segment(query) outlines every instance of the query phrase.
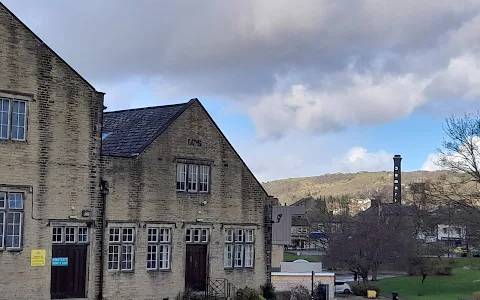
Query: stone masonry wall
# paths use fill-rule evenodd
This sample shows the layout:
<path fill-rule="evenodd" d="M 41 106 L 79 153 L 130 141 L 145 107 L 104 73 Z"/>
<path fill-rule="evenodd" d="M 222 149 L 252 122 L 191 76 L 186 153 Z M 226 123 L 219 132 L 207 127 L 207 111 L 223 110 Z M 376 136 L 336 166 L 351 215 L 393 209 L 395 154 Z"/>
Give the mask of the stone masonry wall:
<path fill-rule="evenodd" d="M 300 286 L 304 286 L 311 292 L 312 278 L 311 273 L 300 274 L 298 273 L 288 274 L 290 273 L 281 272 L 283 273 L 272 273 L 272 283 L 277 291 L 291 291 L 295 287 Z M 329 299 L 334 299 L 335 291 L 334 283 L 335 279 L 334 273 L 330 275 L 320 274 L 316 273 L 314 280 L 314 286 L 319 283 L 329 285 Z"/>
<path fill-rule="evenodd" d="M 137 238 L 135 248 L 135 272 L 105 271 L 106 288 L 105 295 L 107 299 L 162 299 L 167 297 L 171 299 L 184 290 L 185 252 L 185 229 L 191 226 L 205 226 L 211 229 L 208 257 L 209 261 L 208 272 L 212 278 L 226 278 L 239 288 L 246 285 L 257 288 L 268 280 L 269 263 L 267 263 L 271 250 L 267 249 L 265 233 L 271 232 L 270 219 L 265 218 L 271 206 L 264 191 L 247 169 L 208 117 L 204 110 L 198 102 L 194 102 L 170 127 L 137 158 L 125 158 L 103 157 L 105 168 L 105 178 L 109 181 L 110 193 L 107 198 L 107 219 L 109 224 L 117 222 L 137 222 L 140 226 L 137 230 Z M 255 261 L 253 269 L 225 270 L 223 264 L 224 238 L 224 229 L 229 226 L 255 229 Z M 146 229 L 142 227 L 145 222 L 162 222 L 170 224 L 173 230 L 172 257 L 172 270 L 164 272 L 146 271 Z M 203 159 L 213 161 L 211 173 L 211 193 L 207 194 L 176 193 L 176 168 L 175 161 L 177 157 Z M 201 147 L 194 147 L 187 144 L 188 138 L 201 140 Z M 204 219 L 197 224 L 196 219 Z"/>
<path fill-rule="evenodd" d="M 0 140 L 0 191 L 20 191 L 24 193 L 23 236 L 21 251 L 0 251 L 1 299 L 50 299 L 51 228 L 48 219 L 66 219 L 73 214 L 80 216 L 82 208 L 91 210 L 95 220 L 101 208 L 98 189 L 99 177 L 100 132 L 103 106 L 103 94 L 97 93 L 4 8 L 0 5 L 0 96 L 17 97 L 27 100 L 27 124 L 26 141 Z M 99 233 L 94 226 L 90 230 L 91 243 L 89 247 L 88 284 L 87 290 L 89 299 L 94 299 L 98 287 L 93 283 L 98 281 L 98 254 L 95 234 Z M 30 267 L 30 254 L 32 249 L 47 249 L 46 267 Z"/>

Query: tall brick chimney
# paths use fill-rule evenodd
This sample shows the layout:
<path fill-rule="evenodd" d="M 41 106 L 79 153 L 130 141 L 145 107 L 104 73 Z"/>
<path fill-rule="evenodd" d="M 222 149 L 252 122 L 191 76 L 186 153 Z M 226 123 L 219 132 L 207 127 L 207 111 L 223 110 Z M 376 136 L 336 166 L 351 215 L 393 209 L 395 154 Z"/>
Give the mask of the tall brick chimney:
<path fill-rule="evenodd" d="M 393 189 L 393 203 L 401 204 L 401 198 L 402 200 L 401 191 L 401 162 L 402 158 L 401 155 L 394 155 L 393 159 L 394 161 L 394 168 Z"/>

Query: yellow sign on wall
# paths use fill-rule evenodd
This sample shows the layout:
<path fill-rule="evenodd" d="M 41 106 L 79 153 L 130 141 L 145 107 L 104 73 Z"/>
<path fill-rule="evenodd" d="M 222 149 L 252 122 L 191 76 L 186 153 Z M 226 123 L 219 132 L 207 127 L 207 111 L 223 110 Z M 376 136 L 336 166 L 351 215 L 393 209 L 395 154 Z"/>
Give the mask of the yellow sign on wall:
<path fill-rule="evenodd" d="M 31 265 L 32 267 L 36 267 L 45 266 L 46 264 L 46 250 L 44 249 L 33 249 L 35 250 L 31 250 Z"/>

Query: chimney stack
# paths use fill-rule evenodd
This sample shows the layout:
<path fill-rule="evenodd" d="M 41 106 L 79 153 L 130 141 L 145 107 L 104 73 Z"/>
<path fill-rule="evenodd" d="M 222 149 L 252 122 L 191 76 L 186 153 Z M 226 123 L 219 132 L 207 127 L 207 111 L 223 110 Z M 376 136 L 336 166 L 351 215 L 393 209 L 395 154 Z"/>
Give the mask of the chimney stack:
<path fill-rule="evenodd" d="M 401 191 L 401 162 L 402 158 L 401 155 L 394 155 L 393 159 L 394 161 L 394 168 L 393 189 L 393 203 L 400 204 L 401 204 L 401 198 L 402 200 Z"/>

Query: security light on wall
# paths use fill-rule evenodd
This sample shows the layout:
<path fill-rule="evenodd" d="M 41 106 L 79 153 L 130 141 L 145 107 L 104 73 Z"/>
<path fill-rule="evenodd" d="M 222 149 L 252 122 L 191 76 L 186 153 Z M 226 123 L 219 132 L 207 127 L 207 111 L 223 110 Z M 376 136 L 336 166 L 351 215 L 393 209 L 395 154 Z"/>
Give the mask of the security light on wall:
<path fill-rule="evenodd" d="M 82 217 L 90 217 L 91 215 L 91 211 L 89 210 L 82 210 Z"/>

